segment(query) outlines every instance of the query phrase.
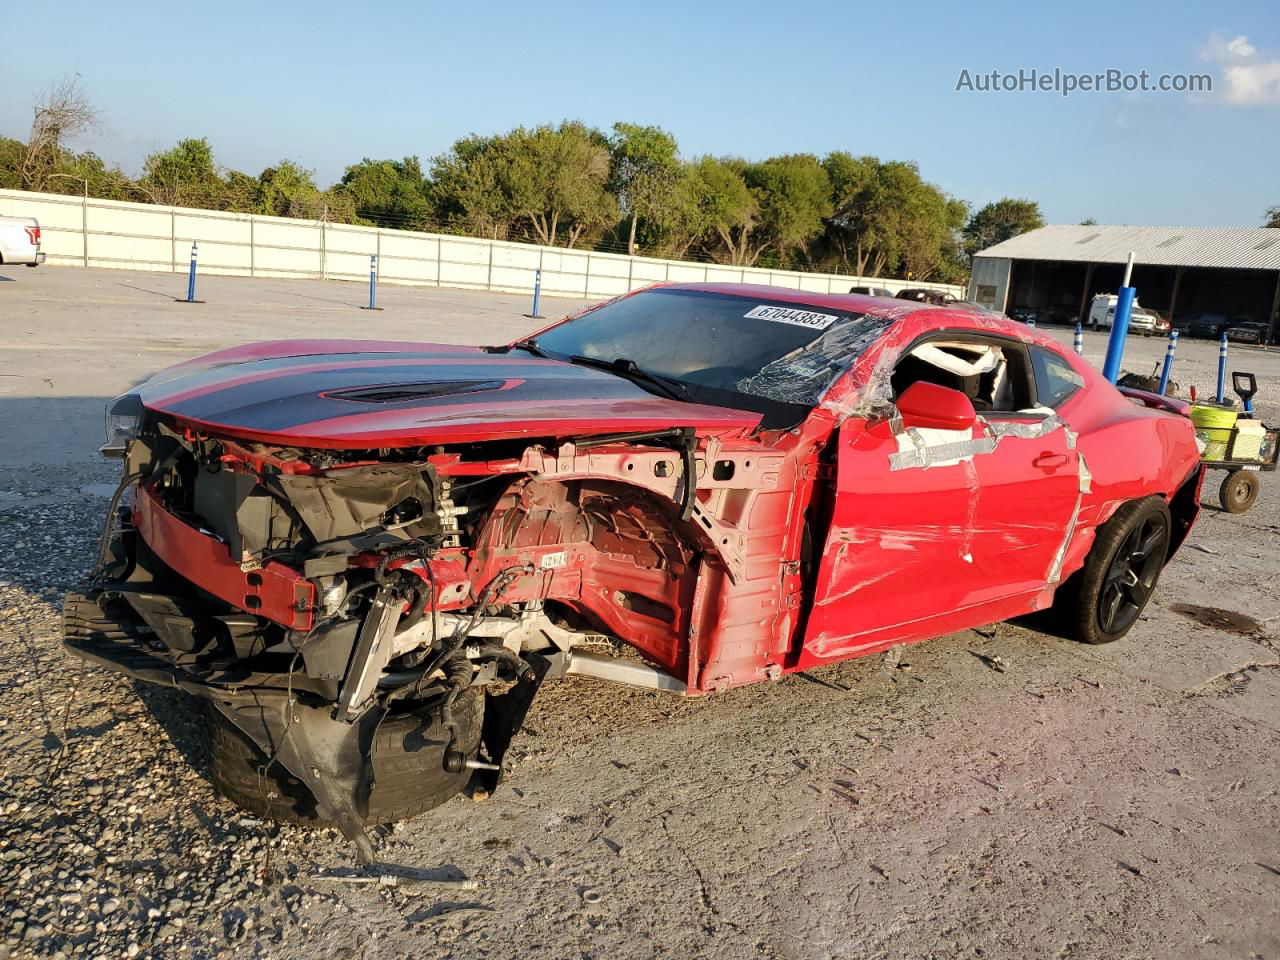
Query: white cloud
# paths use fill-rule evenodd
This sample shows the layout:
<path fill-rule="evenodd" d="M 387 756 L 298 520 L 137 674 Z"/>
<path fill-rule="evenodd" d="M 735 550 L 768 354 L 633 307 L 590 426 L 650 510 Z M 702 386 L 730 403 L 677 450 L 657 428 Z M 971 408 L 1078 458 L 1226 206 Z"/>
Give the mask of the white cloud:
<path fill-rule="evenodd" d="M 1214 84 L 1222 100 L 1228 104 L 1246 106 L 1280 105 L 1280 59 L 1259 54 L 1257 49 L 1243 34 L 1230 38 L 1216 32 L 1211 34 L 1201 50 L 1202 58 L 1221 66 L 1220 84 Z"/>

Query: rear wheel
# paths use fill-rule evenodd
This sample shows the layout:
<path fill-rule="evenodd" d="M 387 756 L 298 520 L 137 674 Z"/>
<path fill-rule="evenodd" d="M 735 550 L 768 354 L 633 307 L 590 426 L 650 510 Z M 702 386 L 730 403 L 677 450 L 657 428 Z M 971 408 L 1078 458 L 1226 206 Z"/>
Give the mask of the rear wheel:
<path fill-rule="evenodd" d="M 1137 621 L 1156 586 L 1170 547 L 1171 518 L 1163 499 L 1152 497 L 1124 505 L 1099 531 L 1092 549 L 1071 595 L 1063 598 L 1072 605 L 1073 633 L 1077 640 L 1090 644 L 1105 644 L 1121 639 Z"/>
<path fill-rule="evenodd" d="M 442 804 L 463 789 L 471 776 L 469 768 L 457 773 L 446 772 L 442 761 L 448 735 L 440 725 L 435 705 L 386 716 L 375 733 L 371 749 L 373 782 L 369 793 L 367 824 L 376 825 L 410 818 Z M 308 825 L 327 825 L 315 812 L 315 801 L 307 787 L 277 762 L 264 770 L 268 757 L 220 711 L 210 705 L 207 709 L 206 733 L 212 784 L 219 793 L 245 809 L 271 820 Z M 484 691 L 478 687 L 464 691 L 454 704 L 453 715 L 458 727 L 458 748 L 468 757 L 474 756 L 479 744 L 484 708 Z"/>
<path fill-rule="evenodd" d="M 1220 487 L 1220 501 L 1224 510 L 1233 514 L 1243 513 L 1250 509 L 1256 500 L 1260 489 L 1259 479 L 1255 473 L 1244 470 L 1237 470 L 1228 473 Z"/>

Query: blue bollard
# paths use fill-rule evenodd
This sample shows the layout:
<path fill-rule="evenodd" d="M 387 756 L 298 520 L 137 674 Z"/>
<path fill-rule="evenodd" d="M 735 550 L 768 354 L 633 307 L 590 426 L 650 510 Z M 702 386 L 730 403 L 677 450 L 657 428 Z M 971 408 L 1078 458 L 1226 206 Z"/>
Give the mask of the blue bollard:
<path fill-rule="evenodd" d="M 1221 335 L 1220 341 L 1217 386 L 1216 402 L 1220 404 L 1224 403 L 1225 399 L 1225 386 L 1228 345 L 1227 335 L 1224 331 Z"/>
<path fill-rule="evenodd" d="M 527 316 L 537 319 L 542 319 L 539 309 L 541 276 L 541 270 L 540 268 L 535 271 L 535 283 L 533 297 L 532 312 Z"/>
<path fill-rule="evenodd" d="M 1103 374 L 1106 379 L 1114 384 L 1118 378 L 1131 316 L 1132 305 L 1136 295 L 1136 288 L 1126 285 L 1119 289 L 1111 333 L 1103 369 Z"/>
<path fill-rule="evenodd" d="M 1081 323 L 1077 322 L 1074 333 L 1073 344 L 1074 351 L 1079 355 L 1083 355 L 1083 328 Z"/>
<path fill-rule="evenodd" d="M 187 295 L 185 299 L 175 298 L 175 301 L 181 303 L 204 303 L 195 298 L 197 267 L 198 243 L 193 240 L 191 251 Z"/>
<path fill-rule="evenodd" d="M 1166 394 L 1170 379 L 1174 361 L 1178 339 L 1178 330 L 1170 330 L 1166 354 L 1157 392 L 1162 396 Z"/>
<path fill-rule="evenodd" d="M 361 308 L 373 311 L 379 311 L 383 308 L 376 306 L 376 285 L 377 263 L 377 254 L 371 255 L 369 290 L 369 299 L 368 306 Z"/>

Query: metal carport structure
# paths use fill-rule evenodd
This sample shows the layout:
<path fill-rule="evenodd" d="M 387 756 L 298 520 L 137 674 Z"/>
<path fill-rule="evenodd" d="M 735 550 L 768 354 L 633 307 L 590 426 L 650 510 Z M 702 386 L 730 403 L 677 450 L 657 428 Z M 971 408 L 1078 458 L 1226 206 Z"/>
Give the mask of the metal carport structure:
<path fill-rule="evenodd" d="M 1019 306 L 1038 310 L 1051 320 L 1070 323 L 1083 318 L 1091 298 L 1098 293 L 1113 293 L 1119 287 L 1129 252 L 1135 255 L 1134 283 L 1141 304 L 1167 316 L 1176 324 L 1184 324 L 1201 315 L 1242 316 L 1269 322 L 1272 342 L 1276 340 L 1280 295 L 1280 229 L 1195 228 L 1080 225 L 1049 225 L 1009 239 L 974 255 L 968 298 L 1002 312 Z"/>

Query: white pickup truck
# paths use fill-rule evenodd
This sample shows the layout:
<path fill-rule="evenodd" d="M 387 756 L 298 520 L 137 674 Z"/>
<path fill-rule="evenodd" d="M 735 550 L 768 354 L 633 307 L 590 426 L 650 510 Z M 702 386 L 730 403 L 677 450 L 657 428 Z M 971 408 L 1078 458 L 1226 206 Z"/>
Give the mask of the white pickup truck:
<path fill-rule="evenodd" d="M 23 264 L 34 267 L 44 262 L 47 255 L 40 250 L 41 230 L 38 221 L 33 218 L 10 217 L 0 216 L 0 265 Z"/>

